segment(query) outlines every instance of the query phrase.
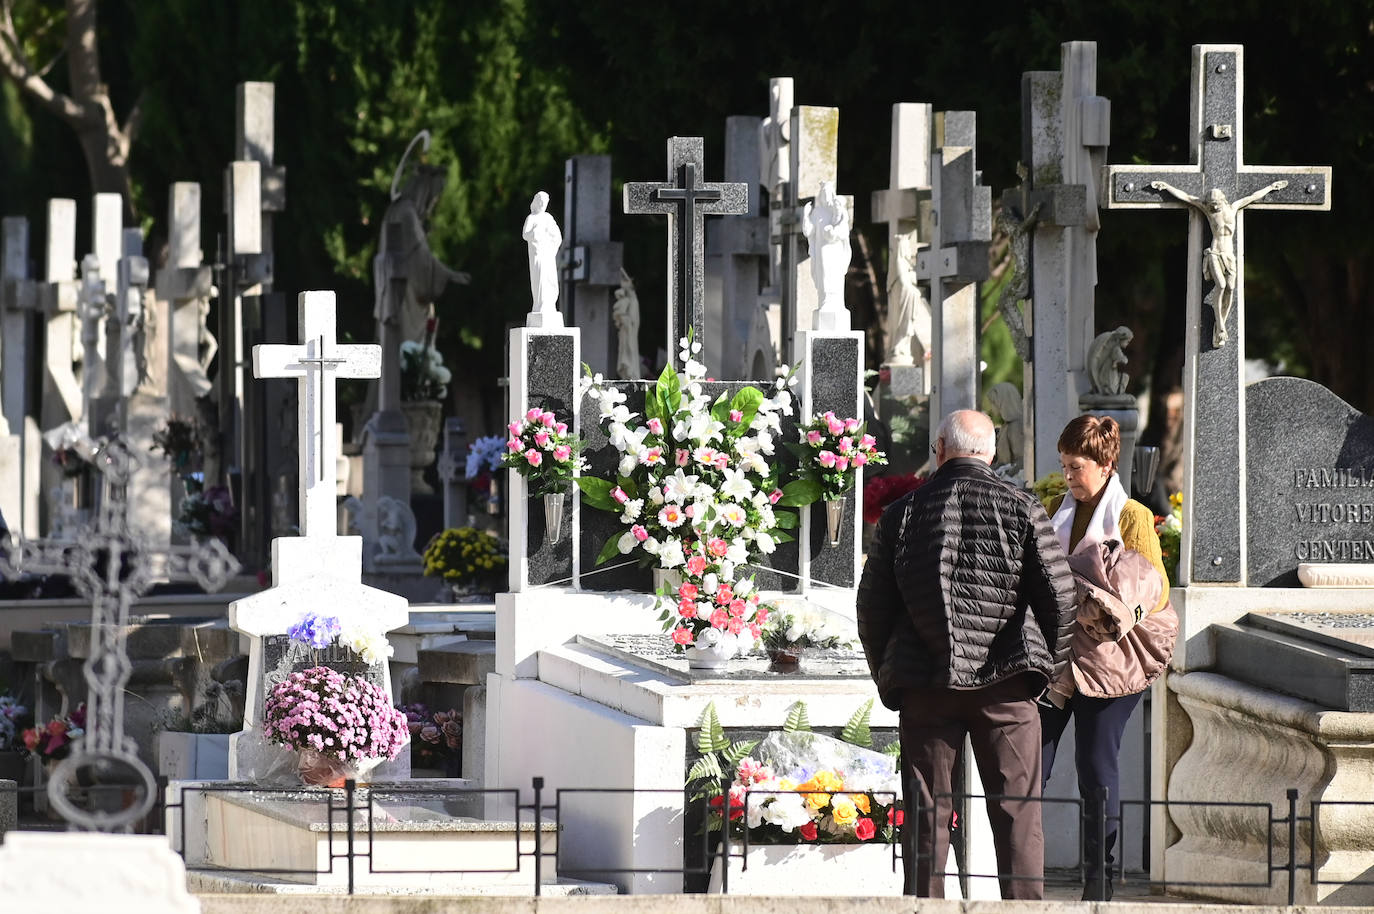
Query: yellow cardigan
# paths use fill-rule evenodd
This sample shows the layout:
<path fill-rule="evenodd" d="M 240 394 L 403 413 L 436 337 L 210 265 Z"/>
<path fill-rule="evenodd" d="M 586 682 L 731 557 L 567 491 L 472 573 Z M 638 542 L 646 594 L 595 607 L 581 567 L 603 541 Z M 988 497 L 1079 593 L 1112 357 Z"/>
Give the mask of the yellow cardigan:
<path fill-rule="evenodd" d="M 1163 565 L 1160 541 L 1155 529 L 1153 512 L 1146 506 L 1130 498 L 1123 507 L 1118 523 L 1124 548 L 1138 552 L 1147 557 L 1161 576 L 1163 587 L 1159 602 L 1153 612 L 1161 611 L 1169 601 L 1169 585 L 1167 573 Z M 1086 531 L 1092 513 L 1079 505 L 1076 511 L 1070 539 L 1070 550 L 1077 545 Z M 1060 494 L 1044 505 L 1052 517 L 1061 506 L 1065 496 Z"/>

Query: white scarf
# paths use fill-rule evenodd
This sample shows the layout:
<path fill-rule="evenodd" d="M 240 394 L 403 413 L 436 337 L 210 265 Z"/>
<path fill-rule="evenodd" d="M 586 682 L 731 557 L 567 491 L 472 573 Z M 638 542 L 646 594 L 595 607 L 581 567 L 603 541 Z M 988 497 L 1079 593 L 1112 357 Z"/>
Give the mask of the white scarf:
<path fill-rule="evenodd" d="M 1073 552 L 1081 552 L 1088 548 L 1109 540 L 1121 541 L 1119 521 L 1123 509 L 1129 497 L 1120 482 L 1118 474 L 1114 473 L 1107 482 L 1084 535 Z M 1074 518 L 1078 504 L 1071 493 L 1066 492 L 1063 502 L 1051 520 L 1051 524 L 1064 549 L 1068 553 Z"/>

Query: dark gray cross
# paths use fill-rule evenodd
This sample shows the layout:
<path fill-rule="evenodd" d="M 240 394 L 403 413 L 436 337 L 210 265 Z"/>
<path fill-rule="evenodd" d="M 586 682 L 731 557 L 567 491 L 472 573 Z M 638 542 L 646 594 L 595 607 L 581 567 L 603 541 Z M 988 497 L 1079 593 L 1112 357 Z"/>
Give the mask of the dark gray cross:
<path fill-rule="evenodd" d="M 1193 45 L 1191 127 L 1194 144 L 1189 165 L 1108 166 L 1105 206 L 1126 209 L 1188 208 L 1190 217 L 1185 366 L 1185 455 L 1184 538 L 1180 582 L 1244 582 L 1246 538 L 1244 508 L 1246 497 L 1241 443 L 1244 439 L 1243 346 L 1243 208 L 1330 210 L 1331 168 L 1314 166 L 1245 166 L 1242 141 L 1243 48 L 1239 45 Z"/>
<path fill-rule="evenodd" d="M 669 231 L 668 249 L 669 273 L 667 348 L 671 364 L 678 364 L 678 342 L 691 328 L 695 339 L 700 340 L 704 330 L 704 214 L 742 214 L 748 211 L 748 187 L 742 183 L 698 183 L 704 160 L 704 140 L 700 137 L 672 137 L 667 142 L 668 182 L 628 182 L 624 185 L 623 202 L 625 214 L 664 213 L 668 215 Z"/>
<path fill-rule="evenodd" d="M 205 591 L 219 590 L 240 566 L 218 538 L 190 546 L 175 546 L 166 552 L 153 551 L 129 522 L 128 483 L 141 459 L 117 438 L 104 442 L 94 461 L 102 474 L 104 492 L 95 522 L 70 541 L 9 540 L 0 551 L 0 575 L 10 576 L 22 573 L 58 573 L 68 575 L 79 594 L 91 601 L 93 646 L 82 670 L 88 686 L 86 734 L 54 772 L 48 786 L 51 802 L 69 823 L 83 830 L 126 831 L 149 811 L 157 796 L 154 775 L 137 756 L 137 748 L 124 732 L 124 701 L 132 667 L 125 642 L 130 604 L 160 577 L 174 581 L 196 581 Z M 132 805 L 114 810 L 81 807 L 72 802 L 68 791 L 93 776 L 96 784 L 109 779 L 121 784 L 132 774 L 143 783 Z"/>

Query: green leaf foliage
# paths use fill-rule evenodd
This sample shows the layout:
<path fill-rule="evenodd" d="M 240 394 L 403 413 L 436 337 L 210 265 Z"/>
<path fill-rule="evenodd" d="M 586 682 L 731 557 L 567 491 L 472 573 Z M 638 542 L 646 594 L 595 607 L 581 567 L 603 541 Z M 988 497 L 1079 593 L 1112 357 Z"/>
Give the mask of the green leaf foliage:
<path fill-rule="evenodd" d="M 784 732 L 793 733 L 810 731 L 811 728 L 805 703 L 799 700 L 790 707 L 782 728 Z"/>
<path fill-rule="evenodd" d="M 776 526 L 780 529 L 788 530 L 797 528 L 799 524 L 799 518 L 796 512 L 781 510 L 775 510 L 774 515 Z"/>
<path fill-rule="evenodd" d="M 718 781 L 723 775 L 717 756 L 713 753 L 707 753 L 698 759 L 689 769 L 686 779 L 689 784 L 701 778 L 708 778 Z"/>
<path fill-rule="evenodd" d="M 713 702 L 709 702 L 703 711 L 698 723 L 697 750 L 702 753 L 722 752 L 728 748 L 730 744 L 718 719 L 717 713 Z"/>
<path fill-rule="evenodd" d="M 727 749 L 723 753 L 724 760 L 732 766 L 736 764 L 742 759 L 746 757 L 758 746 L 761 740 L 755 740 L 735 742 Z"/>
<path fill-rule="evenodd" d="M 603 545 L 595 561 L 595 565 L 600 565 L 619 555 L 620 554 L 618 544 L 620 536 L 617 534 L 612 534 Z"/>
<path fill-rule="evenodd" d="M 785 507 L 798 507 L 812 504 L 820 499 L 823 490 L 821 485 L 818 481 L 810 479 L 796 479 L 783 486 L 783 495 L 779 500 L 778 504 Z"/>
<path fill-rule="evenodd" d="M 578 486 L 582 493 L 581 498 L 583 504 L 597 509 L 614 513 L 618 513 L 618 507 L 610 493 L 616 484 L 610 480 L 592 476 L 581 476 L 577 478 Z"/>
<path fill-rule="evenodd" d="M 870 727 L 871 712 L 873 705 L 873 699 L 869 699 L 865 704 L 855 711 L 841 732 L 840 738 L 846 742 L 866 748 L 871 748 L 873 743 Z"/>

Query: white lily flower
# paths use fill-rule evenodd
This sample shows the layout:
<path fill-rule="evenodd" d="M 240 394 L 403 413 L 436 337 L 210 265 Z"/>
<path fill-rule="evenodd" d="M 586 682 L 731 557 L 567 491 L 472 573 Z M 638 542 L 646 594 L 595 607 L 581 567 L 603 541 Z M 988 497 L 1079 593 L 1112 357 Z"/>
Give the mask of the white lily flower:
<path fill-rule="evenodd" d="M 754 492 L 754 486 L 747 477 L 745 471 L 729 467 L 723 470 L 724 479 L 720 487 L 720 492 L 723 497 L 738 500 L 748 499 Z M 765 473 L 767 467 L 765 462 Z"/>
<path fill-rule="evenodd" d="M 663 496 L 665 500 L 680 503 L 684 503 L 691 499 L 696 490 L 699 477 L 695 475 L 687 475 L 680 467 L 671 475 L 665 477 L 663 485 Z"/>
<path fill-rule="evenodd" d="M 758 531 L 754 539 L 754 544 L 762 554 L 772 554 L 776 549 L 776 544 L 772 537 L 769 533 L 762 531 Z"/>
<path fill-rule="evenodd" d="M 637 459 L 634 455 L 628 454 L 622 457 L 618 465 L 618 469 L 619 475 L 628 477 L 634 470 L 638 463 Z"/>
<path fill-rule="evenodd" d="M 726 554 L 725 559 L 737 565 L 741 565 L 747 563 L 748 559 L 748 549 L 747 544 L 741 537 L 731 541 Z"/>
<path fill-rule="evenodd" d="M 628 554 L 634 547 L 638 543 L 632 532 L 626 531 L 617 542 L 617 549 L 622 554 Z"/>

